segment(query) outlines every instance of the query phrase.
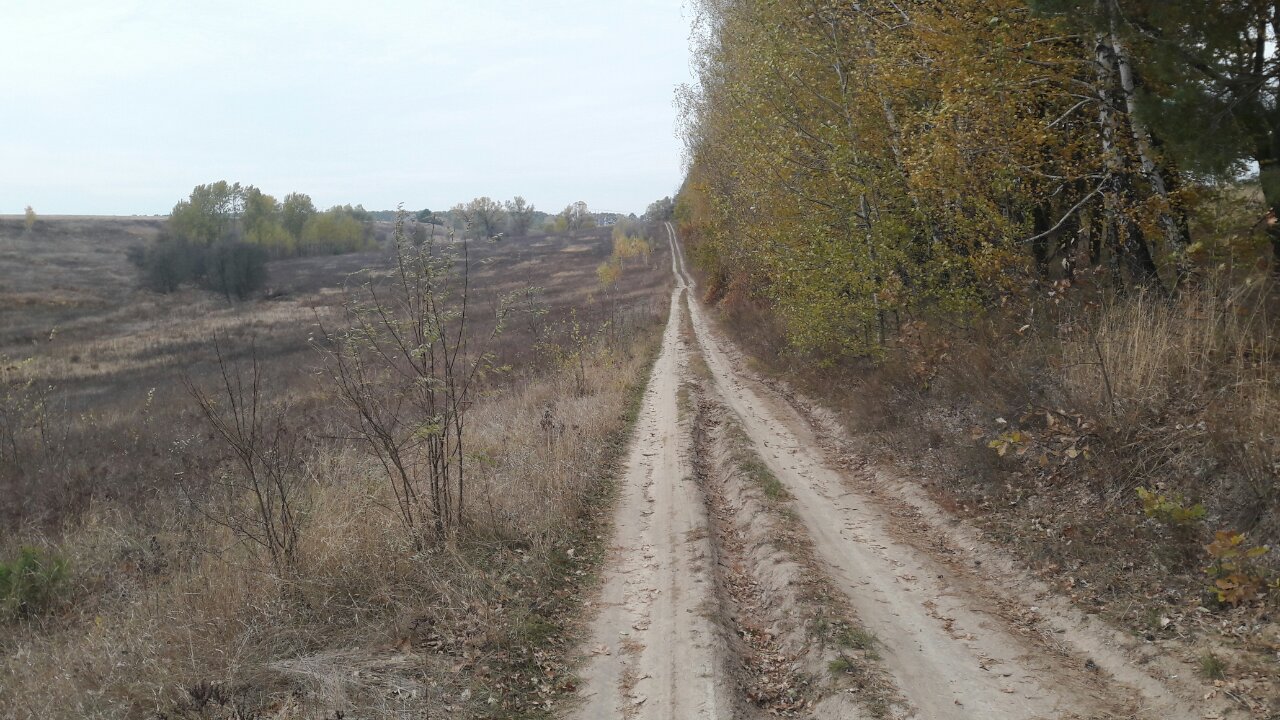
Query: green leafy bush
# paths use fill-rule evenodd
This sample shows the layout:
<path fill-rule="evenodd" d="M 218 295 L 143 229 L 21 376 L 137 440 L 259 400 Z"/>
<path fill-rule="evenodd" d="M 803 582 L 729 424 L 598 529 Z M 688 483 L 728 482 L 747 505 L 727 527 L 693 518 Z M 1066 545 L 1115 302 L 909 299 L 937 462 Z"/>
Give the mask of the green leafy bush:
<path fill-rule="evenodd" d="M 31 547 L 21 548 L 17 558 L 8 562 L 0 562 L 0 619 L 10 620 L 41 615 L 48 612 L 57 605 L 67 576 L 67 562 L 63 559 Z"/>
<path fill-rule="evenodd" d="M 1207 509 L 1201 504 L 1187 505 L 1182 495 L 1178 493 L 1168 496 L 1139 487 L 1137 493 L 1142 504 L 1144 512 L 1147 516 L 1157 520 L 1170 527 L 1185 529 L 1190 527 L 1205 517 Z"/>

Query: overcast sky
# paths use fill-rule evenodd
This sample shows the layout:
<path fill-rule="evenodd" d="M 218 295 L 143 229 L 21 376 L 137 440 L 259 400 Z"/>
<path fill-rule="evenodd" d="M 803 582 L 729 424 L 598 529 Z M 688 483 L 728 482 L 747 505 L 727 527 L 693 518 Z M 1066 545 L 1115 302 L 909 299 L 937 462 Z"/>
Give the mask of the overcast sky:
<path fill-rule="evenodd" d="M 294 190 L 309 193 L 319 206 L 358 202 L 369 208 L 441 209 L 483 194 L 502 199 L 520 194 L 544 210 L 556 211 L 579 198 L 598 211 L 642 211 L 648 202 L 674 192 L 681 179 L 681 147 L 676 132 L 675 88 L 690 81 L 688 46 L 690 11 L 681 0 L 345 0 L 227 0 L 211 3 L 163 0 L 5 0 L 0 7 L 0 213 L 19 213 L 28 203 L 44 214 L 164 214 L 195 185 L 221 179 L 251 184 L 279 197 Z"/>

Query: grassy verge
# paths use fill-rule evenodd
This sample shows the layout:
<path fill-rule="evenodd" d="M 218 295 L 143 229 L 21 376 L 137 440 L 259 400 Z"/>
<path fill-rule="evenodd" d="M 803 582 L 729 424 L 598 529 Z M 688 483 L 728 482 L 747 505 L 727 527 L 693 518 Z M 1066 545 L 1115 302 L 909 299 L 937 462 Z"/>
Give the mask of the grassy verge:
<path fill-rule="evenodd" d="M 577 681 L 569 652 L 582 640 L 583 600 L 597 584 L 607 556 L 607 540 L 612 532 L 609 510 L 617 496 L 617 478 L 639 415 L 651 372 L 661 347 L 661 325 L 638 343 L 637 353 L 642 360 L 633 367 L 621 395 L 620 421 L 606 432 L 596 476 L 578 514 L 566 528 L 563 548 L 553 548 L 539 584 L 548 590 L 540 600 L 528 605 L 510 631 L 499 664 L 501 677 L 506 677 L 515 691 L 501 710 L 486 714 L 477 706 L 478 716 L 501 718 L 550 718 L 557 701 L 576 690 Z"/>
<path fill-rule="evenodd" d="M 100 502 L 43 544 L 51 556 L 67 560 L 60 582 L 61 599 L 39 614 L 10 621 L 0 638 L 0 704 L 7 718 L 187 718 L 400 717 L 542 717 L 574 683 L 567 661 L 577 608 L 599 565 L 614 471 L 633 423 L 660 337 L 660 317 L 636 326 L 627 342 L 593 346 L 585 366 L 528 377 L 482 399 L 471 411 L 468 453 L 472 503 L 465 530 L 451 541 L 416 549 L 389 509 L 396 501 L 379 468 L 366 455 L 341 443 L 315 446 L 308 458 L 305 521 L 295 568 L 277 573 L 262 554 L 191 507 L 184 496 L 153 499 L 154 523 L 140 526 L 131 514 Z"/>

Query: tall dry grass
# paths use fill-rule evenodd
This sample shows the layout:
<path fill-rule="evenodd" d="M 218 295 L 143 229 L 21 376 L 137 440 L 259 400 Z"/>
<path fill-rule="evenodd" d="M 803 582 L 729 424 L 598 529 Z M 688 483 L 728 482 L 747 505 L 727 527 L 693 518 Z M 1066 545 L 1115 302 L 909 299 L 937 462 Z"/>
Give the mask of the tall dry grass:
<path fill-rule="evenodd" d="M 129 509 L 98 501 L 61 535 L 44 541 L 69 560 L 73 575 L 65 604 L 51 616 L 24 621 L 0 633 L 0 718 L 214 718 L 364 717 L 522 715 L 545 703 L 543 686 L 564 672 L 549 634 L 564 632 L 557 609 L 574 600 L 562 592 L 589 577 L 594 532 L 635 401 L 657 343 L 660 316 L 650 315 L 624 343 L 597 342 L 589 349 L 583 383 L 576 366 L 521 380 L 478 401 L 469 418 L 468 459 L 473 501 L 464 531 L 454 540 L 418 551 L 395 517 L 393 492 L 370 457 L 340 442 L 318 448 L 306 462 L 307 511 L 295 568 L 277 573 L 264 553 L 210 522 L 180 494 L 155 504 L 167 517 L 144 528 Z M 17 543 L 14 537 L 0 544 L 6 553 Z"/>
<path fill-rule="evenodd" d="M 1222 289 L 1207 285 L 1174 300 L 1141 295 L 1112 302 L 1090 318 L 1078 322 L 1061 343 L 1062 391 L 1068 403 L 1096 416 L 1134 460 L 1128 486 L 1144 483 L 1167 485 L 1220 507 L 1220 521 L 1274 537 L 1280 529 L 1280 432 L 1280 385 L 1277 381 L 1280 341 L 1275 322 L 1273 285 L 1261 281 Z"/>

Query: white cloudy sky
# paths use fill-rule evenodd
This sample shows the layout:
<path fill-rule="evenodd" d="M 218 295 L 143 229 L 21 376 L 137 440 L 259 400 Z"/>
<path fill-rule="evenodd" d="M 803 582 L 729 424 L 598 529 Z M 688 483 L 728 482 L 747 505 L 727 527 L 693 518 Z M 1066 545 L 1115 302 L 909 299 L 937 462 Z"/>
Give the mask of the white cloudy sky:
<path fill-rule="evenodd" d="M 675 87 L 690 80 L 688 57 L 689 10 L 681 0 L 348 0 L 227 0 L 205 3 L 165 0 L 0 0 L 0 213 L 18 213 L 28 203 L 44 214 L 165 213 L 196 184 L 221 179 L 250 183 L 278 196 L 294 190 L 310 193 L 318 205 L 361 203 L 370 209 L 444 207 L 482 194 L 505 199 L 520 193 L 542 209 L 556 210 L 580 198 L 597 210 L 641 211 L 649 201 L 674 192 L 681 176 L 681 145 L 676 136 Z"/>

